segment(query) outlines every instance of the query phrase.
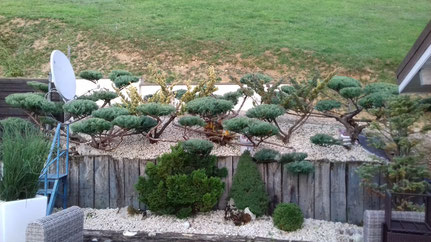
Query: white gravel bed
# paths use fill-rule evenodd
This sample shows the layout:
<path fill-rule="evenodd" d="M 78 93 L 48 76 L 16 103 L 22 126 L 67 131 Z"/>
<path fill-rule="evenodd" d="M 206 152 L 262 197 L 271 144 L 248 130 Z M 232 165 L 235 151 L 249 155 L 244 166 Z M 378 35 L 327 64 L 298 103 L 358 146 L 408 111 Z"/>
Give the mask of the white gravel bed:
<path fill-rule="evenodd" d="M 128 232 L 133 232 L 142 231 L 150 234 L 170 232 L 181 233 L 209 234 L 239 236 L 251 238 L 260 237 L 278 239 L 308 241 L 362 241 L 362 227 L 345 223 L 333 222 L 311 219 L 305 219 L 302 229 L 292 232 L 287 232 L 280 230 L 273 226 L 272 218 L 268 216 L 258 218 L 243 226 L 235 226 L 232 221 L 226 221 L 224 218 L 224 211 L 220 210 L 198 215 L 194 217 L 186 219 L 179 219 L 175 217 L 163 215 L 164 216 L 151 215 L 147 216 L 137 215 L 127 215 L 127 207 L 120 210 L 116 209 L 98 209 L 84 208 L 85 218 L 84 229 L 95 230 L 110 230 Z"/>
<path fill-rule="evenodd" d="M 359 145 L 354 145 L 349 151 L 342 146 L 323 147 L 312 144 L 309 138 L 318 133 L 324 133 L 337 137 L 342 126 L 331 119 L 319 118 L 310 118 L 307 123 L 294 133 L 288 146 L 294 148 L 292 149 L 266 144 L 262 144 L 256 149 L 269 148 L 273 148 L 283 153 L 295 151 L 298 152 L 306 152 L 311 160 L 318 160 L 327 159 L 333 161 L 372 161 L 371 155 Z M 153 159 L 157 157 L 161 154 L 170 151 L 170 146 L 175 143 L 163 142 L 159 142 L 151 145 L 148 140 L 141 135 L 132 135 L 134 136 L 125 137 L 123 143 L 116 149 L 110 152 L 95 149 L 86 144 L 76 145 L 72 145 L 80 155 L 101 155 L 103 154 L 121 158 L 130 158 Z M 237 156 L 241 155 L 240 148 L 238 145 L 231 145 L 221 146 L 216 144 L 212 154 L 219 156 Z M 173 140 L 183 140 L 183 130 L 170 124 L 164 132 L 161 138 Z M 283 130 L 287 130 L 291 122 L 291 119 L 296 117 L 285 115 L 278 119 L 279 123 Z M 202 134 L 190 132 L 189 138 L 203 138 Z M 283 143 L 276 137 L 271 137 L 268 141 L 281 144 Z"/>

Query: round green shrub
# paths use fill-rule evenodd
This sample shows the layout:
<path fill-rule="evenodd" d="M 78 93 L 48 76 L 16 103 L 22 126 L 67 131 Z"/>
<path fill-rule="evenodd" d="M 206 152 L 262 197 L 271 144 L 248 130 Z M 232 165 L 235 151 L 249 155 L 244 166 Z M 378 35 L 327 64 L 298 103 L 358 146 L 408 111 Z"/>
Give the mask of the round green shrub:
<path fill-rule="evenodd" d="M 360 99 L 358 103 L 360 106 L 366 109 L 379 108 L 384 107 L 386 102 L 392 99 L 392 98 L 396 96 L 388 92 L 375 92 L 370 94 L 369 94 Z"/>
<path fill-rule="evenodd" d="M 118 95 L 114 92 L 106 90 L 100 90 L 102 91 L 97 91 L 93 92 L 92 96 L 93 96 L 95 100 L 94 101 L 102 100 L 106 102 L 108 102 L 118 97 Z"/>
<path fill-rule="evenodd" d="M 285 112 L 284 108 L 278 105 L 274 104 L 264 104 L 256 106 L 250 109 L 246 112 L 246 116 L 250 118 L 254 118 L 266 120 L 270 120 L 268 121 L 274 120 L 278 117 L 284 114 Z"/>
<path fill-rule="evenodd" d="M 253 123 L 253 120 L 249 118 L 245 117 L 237 117 L 235 118 L 234 118 L 224 121 L 223 124 L 224 129 L 226 129 L 232 132 L 243 134 L 245 133 L 249 126 L 252 121 Z"/>
<path fill-rule="evenodd" d="M 140 117 L 132 115 L 120 115 L 122 116 L 118 116 L 113 119 L 112 124 L 120 127 L 126 129 L 130 130 L 132 129 L 139 128 L 141 122 Z"/>
<path fill-rule="evenodd" d="M 285 93 L 289 95 L 294 93 L 296 91 L 295 87 L 287 85 L 283 86 L 281 86 L 281 90 Z"/>
<path fill-rule="evenodd" d="M 91 135 L 99 134 L 112 128 L 112 126 L 111 122 L 98 118 L 87 118 L 89 119 L 82 120 L 71 125 L 71 128 L 73 132 L 86 134 Z"/>
<path fill-rule="evenodd" d="M 258 73 L 251 73 L 243 76 L 240 80 L 240 81 L 242 84 L 251 85 L 254 83 L 262 82 L 266 84 L 267 83 L 269 83 L 274 79 L 269 76 L 264 74 Z"/>
<path fill-rule="evenodd" d="M 223 122 L 223 127 L 228 130 L 232 132 L 243 134 L 248 136 L 265 137 L 273 136 L 278 134 L 279 130 L 273 125 L 269 123 L 255 119 L 244 117 L 237 117 Z"/>
<path fill-rule="evenodd" d="M 229 101 L 221 99 L 217 99 L 213 97 L 203 97 L 201 98 L 197 98 L 187 103 L 186 108 L 187 112 L 205 117 L 211 117 L 226 113 L 227 112 L 233 109 L 233 103 Z"/>
<path fill-rule="evenodd" d="M 109 79 L 112 81 L 114 81 L 117 77 L 122 76 L 131 76 L 133 75 L 129 72 L 124 70 L 113 70 L 109 75 Z"/>
<path fill-rule="evenodd" d="M 289 163 L 286 166 L 287 170 L 292 173 L 297 174 L 306 174 L 313 173 L 315 169 L 313 164 L 311 162 L 303 160 L 304 161 L 297 161 Z"/>
<path fill-rule="evenodd" d="M 328 147 L 334 145 L 342 145 L 342 144 L 341 140 L 336 139 L 329 135 L 325 134 L 317 134 L 311 137 L 310 136 L 310 140 L 313 144 L 325 147 Z"/>
<path fill-rule="evenodd" d="M 389 83 L 377 82 L 376 83 L 372 83 L 365 86 L 363 92 L 367 95 L 373 93 L 377 93 L 377 92 L 381 93 L 382 92 L 386 92 L 394 95 L 398 95 L 399 94 L 398 90 L 398 86 L 394 84 Z"/>
<path fill-rule="evenodd" d="M 89 115 L 94 111 L 98 109 L 98 105 L 93 101 L 89 100 L 82 100 L 78 99 L 69 102 L 63 105 L 63 108 L 65 112 L 70 114 L 76 117 L 81 116 L 85 116 Z"/>
<path fill-rule="evenodd" d="M 137 111 L 145 115 L 156 116 L 158 117 L 170 115 L 174 113 L 176 109 L 175 108 L 174 106 L 168 104 L 154 103 L 148 103 L 140 105 L 137 107 Z"/>
<path fill-rule="evenodd" d="M 360 96 L 362 93 L 362 88 L 358 87 L 345 87 L 347 88 L 342 88 L 340 91 L 340 95 L 345 98 L 350 99 L 356 98 Z"/>
<path fill-rule="evenodd" d="M 157 126 L 158 123 L 157 120 L 154 119 L 148 116 L 140 116 L 140 126 L 134 129 L 139 132 L 146 132 L 146 133 L 150 131 L 153 127 Z"/>
<path fill-rule="evenodd" d="M 182 116 L 178 121 L 178 123 L 182 126 L 190 127 L 195 126 L 200 126 L 202 127 L 206 125 L 205 121 L 201 118 L 196 116 Z"/>
<path fill-rule="evenodd" d="M 302 161 L 306 159 L 308 157 L 307 153 L 299 152 L 293 152 L 291 153 L 287 153 L 282 155 L 281 154 L 280 163 L 285 164 L 298 161 Z"/>
<path fill-rule="evenodd" d="M 353 78 L 349 77 L 341 76 L 334 76 L 328 83 L 328 87 L 338 92 L 342 89 L 344 88 L 351 87 L 361 87 L 361 83 L 357 80 Z"/>
<path fill-rule="evenodd" d="M 273 221 L 275 226 L 281 230 L 289 232 L 301 229 L 304 221 L 304 217 L 302 212 L 298 205 L 297 205 L 293 203 L 281 203 L 279 204 L 278 204 L 274 211 L 273 216 Z"/>
<path fill-rule="evenodd" d="M 184 151 L 185 151 L 192 154 L 203 156 L 208 156 L 211 152 L 214 146 L 213 143 L 207 140 L 197 139 L 191 139 L 186 141 L 182 144 Z"/>
<path fill-rule="evenodd" d="M 80 72 L 79 76 L 84 79 L 91 81 L 96 81 L 103 78 L 103 76 L 101 72 L 92 70 L 85 70 L 81 72 Z"/>
<path fill-rule="evenodd" d="M 241 97 L 242 93 L 238 91 L 234 91 L 232 92 L 228 92 L 222 95 L 220 98 L 231 102 L 232 102 L 234 106 L 235 105 L 238 103 L 238 99 Z"/>
<path fill-rule="evenodd" d="M 256 152 L 253 158 L 259 163 L 266 163 L 277 162 L 280 158 L 280 153 L 277 151 L 272 149 L 268 149 L 264 148 L 266 149 L 262 149 Z"/>
<path fill-rule="evenodd" d="M 49 89 L 48 84 L 36 81 L 28 81 L 27 84 L 29 86 L 35 90 L 36 91 L 46 93 L 50 90 Z"/>
<path fill-rule="evenodd" d="M 59 111 L 57 105 L 53 102 L 47 100 L 41 95 L 33 93 L 17 93 L 9 95 L 5 98 L 6 103 L 13 107 L 20 108 L 39 114 L 48 113 L 58 113 Z"/>
<path fill-rule="evenodd" d="M 265 185 L 261 178 L 257 165 L 253 161 L 248 150 L 241 155 L 241 156 L 237 166 L 229 196 L 233 199 L 237 208 L 242 209 L 249 208 L 251 212 L 257 216 L 261 216 L 268 212 L 268 208 L 269 200 L 268 195 L 265 189 Z"/>
<path fill-rule="evenodd" d="M 324 112 L 329 111 L 335 109 L 337 109 L 341 107 L 341 103 L 335 100 L 321 100 L 316 104 L 315 109 L 321 112 Z"/>
<path fill-rule="evenodd" d="M 122 88 L 129 85 L 129 84 L 134 83 L 140 80 L 139 79 L 139 78 L 135 76 L 126 75 L 122 75 L 120 76 L 119 76 L 113 80 L 114 84 L 116 87 L 121 89 Z"/>
<path fill-rule="evenodd" d="M 100 118 L 104 119 L 108 121 L 112 121 L 117 117 L 123 115 L 128 115 L 129 113 L 129 112 L 126 108 L 120 107 L 106 107 L 108 108 L 103 108 L 93 111 L 92 114 L 93 117 Z"/>

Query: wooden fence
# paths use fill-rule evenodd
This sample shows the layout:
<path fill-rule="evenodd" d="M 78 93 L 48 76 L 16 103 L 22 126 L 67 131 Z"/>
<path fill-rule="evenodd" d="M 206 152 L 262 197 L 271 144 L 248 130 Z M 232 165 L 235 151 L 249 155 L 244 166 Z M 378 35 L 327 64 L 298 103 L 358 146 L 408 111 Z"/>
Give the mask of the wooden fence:
<path fill-rule="evenodd" d="M 345 163 L 322 161 L 313 161 L 316 169 L 314 174 L 304 175 L 297 175 L 290 173 L 278 163 L 262 164 L 258 165 L 261 175 L 271 199 L 271 209 L 279 202 L 292 202 L 298 204 L 304 212 L 305 217 L 332 221 L 347 222 L 357 224 L 362 222 L 363 213 L 364 209 L 379 209 L 383 204 L 378 197 L 372 196 L 361 187 L 356 170 L 363 162 L 351 162 Z M 145 166 L 147 162 L 156 160 L 126 159 L 116 159 L 109 156 L 75 156 L 70 159 L 69 167 L 70 173 L 68 178 L 69 184 L 69 206 L 76 205 L 82 207 L 105 208 L 113 208 L 130 206 L 145 208 L 138 200 L 138 194 L 134 188 L 139 176 L 145 175 Z M 239 159 L 239 157 L 219 157 L 218 166 L 227 168 L 228 176 L 223 179 L 226 188 L 218 205 L 218 209 L 224 209 Z"/>

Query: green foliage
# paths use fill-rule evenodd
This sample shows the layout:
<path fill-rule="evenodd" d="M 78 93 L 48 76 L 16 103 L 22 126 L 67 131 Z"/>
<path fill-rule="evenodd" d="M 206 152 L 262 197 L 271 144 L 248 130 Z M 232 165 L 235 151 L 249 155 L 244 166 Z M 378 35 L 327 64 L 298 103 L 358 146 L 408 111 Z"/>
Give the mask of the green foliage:
<path fill-rule="evenodd" d="M 112 128 L 112 124 L 110 122 L 103 119 L 97 118 L 87 118 L 89 119 L 82 120 L 71 125 L 71 128 L 73 132 L 86 134 L 91 135 L 101 134 L 103 132 L 111 129 Z"/>
<path fill-rule="evenodd" d="M 380 108 L 384 107 L 385 103 L 386 102 L 390 99 L 394 97 L 394 95 L 388 92 L 376 92 L 367 95 L 360 99 L 358 103 L 360 106 L 368 110 L 371 110 L 376 108 Z"/>
<path fill-rule="evenodd" d="M 101 72 L 92 70 L 85 70 L 81 72 L 80 72 L 79 76 L 84 79 L 91 81 L 98 81 L 98 80 L 103 78 L 103 76 Z"/>
<path fill-rule="evenodd" d="M 134 129 L 137 130 L 139 132 L 148 132 L 154 127 L 158 124 L 156 120 L 150 117 L 146 116 L 140 116 L 140 127 Z"/>
<path fill-rule="evenodd" d="M 247 117 L 261 119 L 270 121 L 274 120 L 285 113 L 285 111 L 281 106 L 274 104 L 262 104 L 248 110 L 246 114 Z"/>
<path fill-rule="evenodd" d="M 120 115 L 122 116 L 117 116 L 113 119 L 112 124 L 120 127 L 126 129 L 130 130 L 132 129 L 136 129 L 140 127 L 141 121 L 140 117 L 132 115 Z"/>
<path fill-rule="evenodd" d="M 219 115 L 223 114 L 233 109 L 233 103 L 229 101 L 221 99 L 217 99 L 213 97 L 203 97 L 201 98 L 197 98 L 187 103 L 186 108 L 187 112 L 191 113 L 189 114 L 194 114 L 209 118 Z"/>
<path fill-rule="evenodd" d="M 108 108 L 103 108 L 93 111 L 91 115 L 94 117 L 104 119 L 108 121 L 112 121 L 117 117 L 123 115 L 128 115 L 129 113 L 129 112 L 126 108 L 120 107 L 106 107 Z"/>
<path fill-rule="evenodd" d="M 338 92 L 340 92 L 341 89 L 351 87 L 357 87 L 361 88 L 361 83 L 357 80 L 353 78 L 349 77 L 341 76 L 334 76 L 330 81 L 329 80 L 328 87 Z"/>
<path fill-rule="evenodd" d="M 229 196 L 233 199 L 237 208 L 242 209 L 249 208 L 251 212 L 257 216 L 261 216 L 267 213 L 269 201 L 268 196 L 265 189 L 265 185 L 261 178 L 257 165 L 253 162 L 249 152 L 245 151 L 241 156 L 234 176 L 232 185 Z"/>
<path fill-rule="evenodd" d="M 328 147 L 334 145 L 342 145 L 342 143 L 340 140 L 336 139 L 329 135 L 325 134 L 317 134 L 311 137 L 310 136 L 310 140 L 313 144 L 325 147 Z"/>
<path fill-rule="evenodd" d="M 197 139 L 191 139 L 186 141 L 182 144 L 184 151 L 193 154 L 200 156 L 208 156 L 211 152 L 214 146 L 213 143 L 207 140 Z"/>
<path fill-rule="evenodd" d="M 195 126 L 199 126 L 203 127 L 206 124 L 204 120 L 199 117 L 195 116 L 182 116 L 178 121 L 178 123 L 182 126 L 190 127 Z"/>
<path fill-rule="evenodd" d="M 421 104 L 427 105 L 428 107 L 424 110 L 427 112 L 431 112 L 431 97 L 427 98 L 425 98 L 421 100 Z"/>
<path fill-rule="evenodd" d="M 273 80 L 272 78 L 266 75 L 258 73 L 252 74 L 247 74 L 240 79 L 241 88 L 245 95 L 251 96 L 250 90 L 256 92 L 261 98 L 261 104 L 271 104 L 277 97 L 277 87 L 281 84 L 282 80 L 276 82 L 271 85 L 270 84 Z M 247 87 L 242 86 L 246 85 Z"/>
<path fill-rule="evenodd" d="M 39 176 L 47 157 L 49 151 L 50 145 L 49 141 L 42 132 L 27 121 L 16 118 L 10 118 L 5 120 L 0 121 L 0 159 L 3 164 L 3 176 L 0 176 L 0 200 L 9 201 L 32 198 L 36 195 L 39 183 Z"/>
<path fill-rule="evenodd" d="M 29 86 L 32 88 L 36 91 L 44 93 L 47 93 L 49 90 L 48 84 L 36 81 L 28 81 L 27 84 Z"/>
<path fill-rule="evenodd" d="M 363 90 L 363 92 L 367 95 L 374 93 L 379 93 L 386 92 L 393 95 L 397 95 L 399 94 L 398 90 L 398 86 L 394 84 L 389 83 L 377 82 L 376 83 L 372 83 L 365 86 Z"/>
<path fill-rule="evenodd" d="M 321 100 L 316 104 L 315 109 L 321 112 L 331 111 L 331 110 L 340 108 L 341 107 L 341 103 L 335 100 Z"/>
<path fill-rule="evenodd" d="M 271 137 L 269 136 L 277 135 L 279 131 L 275 126 L 266 122 L 258 120 L 245 117 L 237 117 L 223 122 L 223 127 L 227 130 L 238 133 L 243 134 L 247 136 L 266 137 Z"/>
<path fill-rule="evenodd" d="M 180 143 L 170 148 L 173 150 L 169 153 L 165 153 L 159 157 L 156 166 L 151 162 L 147 164 L 146 169 L 147 177 L 140 177 L 138 182 L 135 187 L 138 192 L 140 201 L 146 204 L 151 211 L 161 214 L 174 214 L 179 217 L 183 218 L 199 212 L 206 212 L 211 210 L 217 203 L 224 190 L 224 185 L 218 176 L 221 172 L 216 165 L 216 156 L 202 156 L 196 157 L 196 155 L 185 151 Z"/>
<path fill-rule="evenodd" d="M 186 89 L 178 89 L 180 90 L 176 90 L 175 93 L 175 98 L 177 99 L 181 99 L 182 97 L 187 91 Z"/>
<path fill-rule="evenodd" d="M 311 162 L 303 160 L 304 161 L 297 161 L 289 163 L 286 166 L 287 170 L 292 173 L 297 174 L 306 174 L 313 173 L 315 169 L 314 170 L 314 166 Z"/>
<path fill-rule="evenodd" d="M 118 97 L 118 95 L 114 92 L 113 92 L 106 90 L 99 90 L 101 91 L 96 91 L 89 95 L 84 95 L 77 98 L 80 99 L 95 101 L 103 100 L 104 102 L 108 103 L 112 100 Z"/>
<path fill-rule="evenodd" d="M 114 70 L 109 74 L 109 78 L 111 81 L 115 81 L 116 78 L 122 76 L 131 76 L 133 75 L 129 72 L 124 70 Z"/>
<path fill-rule="evenodd" d="M 297 205 L 293 203 L 281 203 L 279 204 L 278 204 L 274 211 L 273 216 L 273 221 L 275 226 L 280 229 L 289 232 L 297 230 L 301 228 L 303 224 L 304 220 L 304 217 L 302 212 L 298 205 Z"/>
<path fill-rule="evenodd" d="M 280 158 L 280 153 L 277 151 L 272 149 L 268 149 L 264 148 L 266 149 L 262 149 L 256 152 L 253 158 L 259 163 L 266 163 L 277 162 Z"/>
<path fill-rule="evenodd" d="M 291 153 L 287 153 L 282 155 L 280 159 L 280 163 L 285 164 L 289 163 L 302 161 L 306 159 L 309 156 L 305 153 L 299 152 L 293 152 Z"/>
<path fill-rule="evenodd" d="M 17 93 L 9 95 L 5 98 L 6 103 L 12 106 L 17 108 L 21 108 L 25 110 L 39 114 L 50 114 L 59 112 L 57 105 L 53 102 L 47 100 L 41 95 L 36 94 L 32 93 Z"/>
<path fill-rule="evenodd" d="M 139 80 L 139 78 L 135 76 L 125 75 L 121 75 L 117 77 L 113 80 L 113 81 L 116 87 L 120 89 L 121 89 L 127 86 L 132 83 L 138 82 Z"/>
<path fill-rule="evenodd" d="M 145 115 L 153 116 L 157 117 L 166 116 L 173 114 L 176 110 L 174 106 L 168 104 L 154 103 L 145 103 L 147 104 L 142 104 L 137 107 L 137 111 Z"/>
<path fill-rule="evenodd" d="M 345 87 L 347 88 L 342 88 L 339 92 L 341 96 L 347 99 L 351 99 L 358 98 L 362 93 L 362 88 L 358 87 Z"/>
<path fill-rule="evenodd" d="M 63 105 L 63 108 L 65 112 L 70 114 L 76 117 L 88 116 L 89 115 L 94 111 L 98 109 L 98 105 L 93 101 L 89 100 L 81 100 L 77 99 L 69 102 Z"/>
<path fill-rule="evenodd" d="M 234 91 L 232 92 L 228 92 L 222 95 L 220 98 L 231 102 L 232 102 L 234 106 L 235 105 L 238 103 L 238 99 L 240 98 L 242 94 L 241 91 Z"/>

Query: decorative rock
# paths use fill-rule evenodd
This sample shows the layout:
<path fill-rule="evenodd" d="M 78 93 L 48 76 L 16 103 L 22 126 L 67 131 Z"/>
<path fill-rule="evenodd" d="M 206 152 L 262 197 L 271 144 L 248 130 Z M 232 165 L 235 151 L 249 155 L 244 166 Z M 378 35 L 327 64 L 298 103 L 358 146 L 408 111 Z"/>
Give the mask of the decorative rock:
<path fill-rule="evenodd" d="M 136 232 L 129 231 L 125 231 L 124 230 L 123 235 L 127 237 L 136 235 L 138 233 Z"/>
<path fill-rule="evenodd" d="M 189 225 L 191 224 L 187 221 L 183 223 L 183 228 L 185 229 L 189 229 L 191 225 Z"/>
<path fill-rule="evenodd" d="M 256 215 L 253 214 L 248 207 L 244 209 L 244 213 L 247 214 L 249 214 L 251 218 L 251 220 L 255 220 L 256 219 Z"/>

